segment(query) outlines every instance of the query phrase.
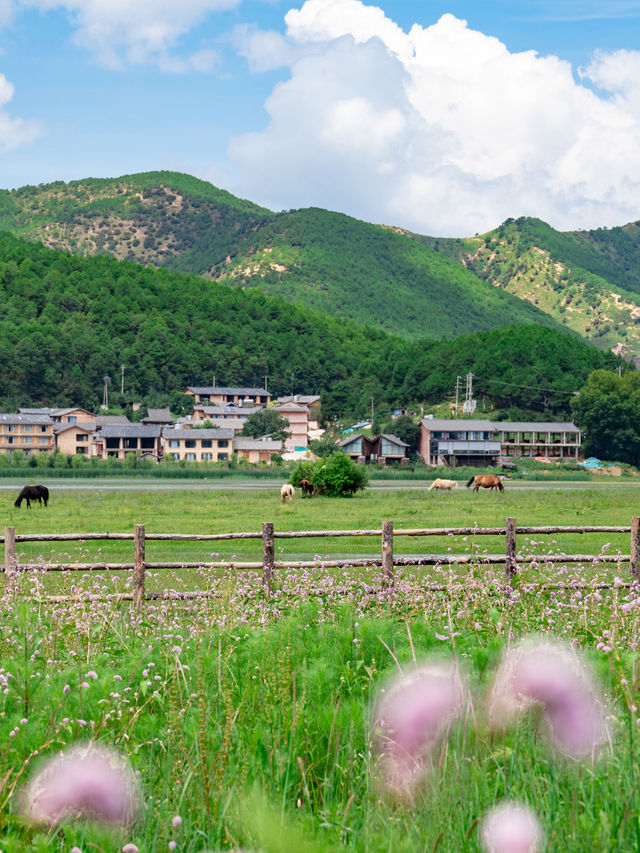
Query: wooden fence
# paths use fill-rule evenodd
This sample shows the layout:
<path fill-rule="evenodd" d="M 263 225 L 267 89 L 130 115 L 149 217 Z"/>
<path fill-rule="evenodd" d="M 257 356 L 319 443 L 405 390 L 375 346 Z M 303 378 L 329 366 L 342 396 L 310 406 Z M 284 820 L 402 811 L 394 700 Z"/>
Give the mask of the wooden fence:
<path fill-rule="evenodd" d="M 307 531 L 276 531 L 272 522 L 263 522 L 262 531 L 212 534 L 180 534 L 146 533 L 144 524 L 136 524 L 133 533 L 35 534 L 16 534 L 15 527 L 5 527 L 1 540 L 4 544 L 4 572 L 20 569 L 15 544 L 21 542 L 59 542 L 101 540 L 133 540 L 133 563 L 46 563 L 46 571 L 108 571 L 134 569 L 133 594 L 119 597 L 133 599 L 138 606 L 146 599 L 161 597 L 158 593 L 145 592 L 145 569 L 224 568 L 261 571 L 263 586 L 268 591 L 272 590 L 275 570 L 279 568 L 293 569 L 298 568 L 375 566 L 382 568 L 383 581 L 389 587 L 393 587 L 396 566 L 415 566 L 453 564 L 463 565 L 478 562 L 478 554 L 427 554 L 407 557 L 394 555 L 394 538 L 400 536 L 416 537 L 445 536 L 505 536 L 505 552 L 500 554 L 482 554 L 482 562 L 493 564 L 504 564 L 507 583 L 514 578 L 518 568 L 517 535 L 543 536 L 565 533 L 630 533 L 630 551 L 629 555 L 613 554 L 546 554 L 540 557 L 527 555 L 529 561 L 539 560 L 546 563 L 587 563 L 596 557 L 600 563 L 622 562 L 629 563 L 631 579 L 640 579 L 640 518 L 634 516 L 630 526 L 516 526 L 516 518 L 506 518 L 505 527 L 495 528 L 464 527 L 403 529 L 394 530 L 393 521 L 383 521 L 381 529 Z M 241 540 L 262 539 L 262 560 L 253 562 L 240 561 L 150 562 L 146 560 L 145 547 L 147 541 L 200 542 Z M 344 558 L 335 560 L 317 559 L 309 561 L 276 561 L 275 556 L 275 539 L 337 538 L 338 537 L 377 537 L 381 543 L 381 558 Z M 195 597 L 198 593 L 181 594 Z"/>

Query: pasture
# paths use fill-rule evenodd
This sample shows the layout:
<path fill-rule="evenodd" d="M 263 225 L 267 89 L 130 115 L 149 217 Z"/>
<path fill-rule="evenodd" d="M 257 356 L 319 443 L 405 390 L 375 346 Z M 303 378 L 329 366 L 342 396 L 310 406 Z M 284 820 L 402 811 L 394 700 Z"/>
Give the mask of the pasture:
<path fill-rule="evenodd" d="M 33 568 L 6 582 L 0 600 L 0 804 L 0 849 L 5 853 L 117 851 L 130 843 L 143 853 L 174 849 L 191 853 L 244 848 L 275 853 L 353 850 L 364 853 L 479 850 L 478 825 L 485 812 L 504 798 L 523 801 L 536 811 L 546 834 L 546 851 L 640 850 L 640 794 L 637 783 L 640 730 L 637 660 L 640 608 L 632 607 L 637 593 L 614 582 L 627 568 L 593 563 L 584 569 L 559 565 L 530 580 L 562 580 L 563 587 L 536 594 L 523 584 L 505 593 L 502 568 L 456 572 L 437 567 L 401 573 L 395 592 L 385 591 L 372 570 L 279 572 L 274 597 L 265 596 L 257 573 L 172 574 L 171 585 L 196 581 L 217 595 L 199 600 L 150 602 L 138 613 L 127 604 L 90 600 L 47 605 L 46 561 L 63 554 L 52 542 L 43 554 L 25 553 Z M 14 494 L 0 493 L 5 521 L 19 532 L 132 531 L 134 523 L 144 523 L 148 531 L 193 533 L 259 530 L 263 521 L 273 521 L 279 530 L 372 528 L 391 518 L 396 527 L 500 525 L 511 515 L 522 524 L 627 524 L 638 511 L 639 491 L 632 487 L 554 492 L 508 489 L 504 493 L 370 492 L 348 500 L 317 498 L 281 505 L 279 488 L 251 493 L 204 491 L 67 492 L 52 489 L 49 508 L 14 509 Z M 594 762 L 576 763 L 551 754 L 544 740 L 542 719 L 533 712 L 502 736 L 488 730 L 484 699 L 502 650 L 513 640 L 534 633 L 579 643 L 603 692 L 612 732 L 611 746 Z M 369 730 L 373 703 L 388 674 L 428 655 L 462 662 L 472 698 L 466 715 L 441 742 L 427 781 L 413 802 L 388 798 L 377 783 Z M 144 805 L 136 824 L 118 832 L 75 820 L 47 830 L 25 823 L 17 812 L 19 792 L 42 756 L 89 737 L 118 747 L 130 760 L 139 780 Z M 378 540 L 335 539 L 286 542 L 286 551 L 345 555 L 378 550 Z M 544 548 L 571 551 L 628 550 L 628 536 L 587 535 L 542 542 Z M 396 552 L 501 550 L 504 544 L 459 540 L 396 540 Z M 148 542 L 147 557 L 210 558 L 211 543 L 168 543 Z M 88 574 L 58 575 L 56 584 L 82 590 L 107 589 L 107 580 Z M 259 541 L 229 543 L 230 553 L 259 560 Z M 131 543 L 109 542 L 114 559 L 130 559 Z M 77 560 L 93 546 L 92 542 L 65 551 Z M 427 574 L 443 582 L 438 590 L 424 585 Z M 607 590 L 588 585 L 595 578 L 612 582 Z M 448 586 L 454 576 L 466 578 L 463 588 Z M 155 580 L 161 589 L 167 585 L 165 574 Z"/>

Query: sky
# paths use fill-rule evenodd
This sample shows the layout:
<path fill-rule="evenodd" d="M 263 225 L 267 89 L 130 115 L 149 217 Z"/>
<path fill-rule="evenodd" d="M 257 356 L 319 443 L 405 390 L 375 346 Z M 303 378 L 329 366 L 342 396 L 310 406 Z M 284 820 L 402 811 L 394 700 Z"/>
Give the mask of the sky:
<path fill-rule="evenodd" d="M 467 236 L 489 230 L 509 217 L 536 216 L 563 230 L 613 226 L 640 219 L 640 0 L 380 0 L 97 0 L 0 0 L 0 188 L 165 169 L 187 172 L 273 210 L 315 206 L 436 236 Z"/>

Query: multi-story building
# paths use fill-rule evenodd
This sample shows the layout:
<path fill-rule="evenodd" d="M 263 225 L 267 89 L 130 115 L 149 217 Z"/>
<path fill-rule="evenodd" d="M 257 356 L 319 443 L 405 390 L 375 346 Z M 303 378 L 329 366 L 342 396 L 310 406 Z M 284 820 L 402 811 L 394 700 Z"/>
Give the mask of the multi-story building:
<path fill-rule="evenodd" d="M 159 425 L 149 425 L 125 423 L 112 423 L 104 425 L 94 437 L 95 455 L 104 457 L 112 457 L 122 460 L 131 454 L 137 454 L 143 457 L 159 459 L 162 457 L 162 446 L 161 437 L 163 428 Z"/>
<path fill-rule="evenodd" d="M 178 429 L 164 427 L 162 435 L 165 455 L 176 461 L 182 460 L 190 462 L 208 462 L 227 461 L 231 457 L 233 450 L 233 440 L 235 434 L 233 430 L 200 428 Z"/>
<path fill-rule="evenodd" d="M 274 409 L 280 416 L 288 421 L 290 434 L 285 443 L 285 448 L 289 450 L 306 450 L 308 446 L 309 411 L 306 406 L 291 402 L 274 406 Z"/>
<path fill-rule="evenodd" d="M 193 396 L 195 405 L 203 404 L 223 406 L 231 404 L 241 406 L 245 405 L 266 406 L 271 400 L 271 395 L 269 391 L 263 388 L 202 386 L 189 386 L 184 393 Z"/>
<path fill-rule="evenodd" d="M 54 423 L 48 414 L 0 414 L 0 453 L 11 453 L 18 449 L 23 451 L 25 455 L 41 452 L 53 453 L 55 446 L 55 440 L 53 430 Z"/>
<path fill-rule="evenodd" d="M 574 424 L 565 422 L 504 422 L 468 419 L 439 419 L 426 417 L 421 422 L 420 453 L 425 464 L 431 465 L 446 464 L 453 465 L 494 464 L 504 457 L 542 457 L 552 459 L 577 459 L 581 442 L 581 432 Z"/>

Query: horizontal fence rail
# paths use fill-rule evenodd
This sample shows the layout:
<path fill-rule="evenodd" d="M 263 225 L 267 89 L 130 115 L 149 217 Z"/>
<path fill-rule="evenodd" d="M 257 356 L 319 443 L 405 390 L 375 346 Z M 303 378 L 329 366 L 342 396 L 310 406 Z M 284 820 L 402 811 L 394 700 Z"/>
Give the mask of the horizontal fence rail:
<path fill-rule="evenodd" d="M 78 571 L 114 571 L 133 570 L 133 593 L 117 593 L 117 600 L 131 600 L 139 607 L 146 600 L 162 598 L 165 594 L 145 591 L 145 574 L 147 569 L 168 569 L 205 568 L 262 571 L 262 584 L 267 592 L 273 591 L 275 569 L 362 567 L 381 567 L 384 585 L 393 589 L 396 566 L 461 565 L 476 564 L 480 558 L 486 564 L 505 565 L 506 582 L 511 582 L 525 559 L 517 554 L 517 534 L 540 536 L 568 533 L 578 534 L 605 533 L 630 534 L 630 554 L 560 554 L 526 555 L 527 562 L 558 563 L 582 563 L 596 559 L 600 563 L 629 563 L 631 580 L 640 579 L 640 517 L 634 517 L 630 525 L 570 526 L 516 526 L 516 518 L 507 518 L 504 527 L 465 527 L 394 529 L 393 521 L 384 521 L 379 529 L 276 531 L 272 522 L 264 522 L 261 531 L 201 534 L 146 533 L 144 524 L 136 524 L 132 533 L 53 533 L 17 534 L 14 527 L 5 527 L 0 540 L 4 546 L 4 572 L 20 570 L 16 547 L 17 543 L 40 542 L 133 541 L 133 562 L 94 562 L 48 563 L 43 567 L 47 572 Z M 196 542 L 244 540 L 262 539 L 262 561 L 146 561 L 146 541 Z M 381 557 L 323 559 L 288 561 L 275 559 L 275 539 L 332 538 L 338 537 L 377 537 L 381 543 Z M 394 555 L 394 538 L 400 536 L 416 537 L 445 536 L 505 536 L 505 551 L 499 554 L 425 554 L 417 557 Z M 168 597 L 192 598 L 206 597 L 206 591 L 175 594 Z M 69 596 L 50 596 L 50 600 L 68 600 Z"/>

